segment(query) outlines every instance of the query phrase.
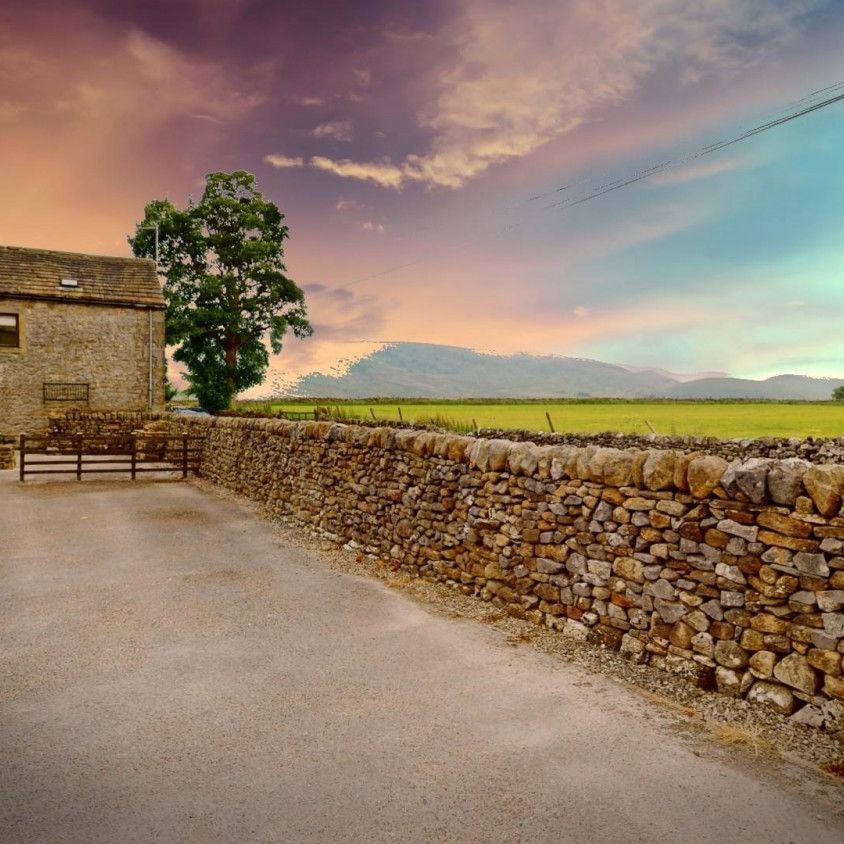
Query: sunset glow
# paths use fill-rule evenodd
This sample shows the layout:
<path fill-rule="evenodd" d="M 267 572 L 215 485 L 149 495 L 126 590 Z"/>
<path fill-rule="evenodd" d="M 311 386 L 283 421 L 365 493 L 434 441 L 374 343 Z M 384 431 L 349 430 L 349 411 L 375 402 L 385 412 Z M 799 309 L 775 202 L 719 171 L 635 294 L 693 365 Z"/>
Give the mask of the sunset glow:
<path fill-rule="evenodd" d="M 839 320 L 844 299 L 844 179 L 841 166 L 844 101 L 707 156 L 693 159 L 694 152 L 785 113 L 800 99 L 841 81 L 844 8 L 835 0 L 721 2 L 717 0 L 538 0 L 516 4 L 492 0 L 299 4 L 252 0 L 7 2 L 0 27 L 0 243 L 128 256 L 127 237 L 149 200 L 165 196 L 180 204 L 200 192 L 207 171 L 247 169 L 288 217 L 287 269 L 306 292 L 315 335 L 289 342 L 270 370 L 268 385 L 314 369 L 326 371 L 392 340 L 442 343 L 495 351 L 569 355 L 679 371 L 723 370 L 749 378 L 784 372 L 844 376 Z M 667 161 L 676 163 L 649 178 L 570 208 L 564 201 Z"/>

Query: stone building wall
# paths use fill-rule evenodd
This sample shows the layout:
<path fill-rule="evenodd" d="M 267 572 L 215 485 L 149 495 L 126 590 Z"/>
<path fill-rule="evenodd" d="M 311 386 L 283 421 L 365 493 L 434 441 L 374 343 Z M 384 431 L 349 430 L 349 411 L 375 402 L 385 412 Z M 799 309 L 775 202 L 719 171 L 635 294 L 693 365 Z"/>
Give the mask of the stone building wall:
<path fill-rule="evenodd" d="M 538 445 L 447 434 L 313 422 L 220 418 L 173 421 L 193 433 L 205 432 L 200 475 L 262 503 L 272 515 L 289 517 L 340 542 L 351 542 L 417 576 L 451 584 L 518 617 L 622 651 L 632 659 L 682 674 L 700 685 L 765 704 L 813 725 L 844 726 L 844 516 L 842 512 L 844 465 L 814 465 L 798 459 L 737 461 L 667 450 Z"/>
<path fill-rule="evenodd" d="M 49 414 L 74 409 L 93 411 L 143 411 L 148 409 L 148 330 L 149 310 L 144 307 L 121 307 L 75 303 L 0 299 L 0 312 L 20 314 L 21 347 L 17 349 L 0 348 L 0 435 L 46 432 Z M 153 309 L 153 410 L 160 412 L 164 407 L 164 311 Z M 90 387 L 88 404 L 63 401 L 43 401 L 43 382 L 89 383 Z"/>

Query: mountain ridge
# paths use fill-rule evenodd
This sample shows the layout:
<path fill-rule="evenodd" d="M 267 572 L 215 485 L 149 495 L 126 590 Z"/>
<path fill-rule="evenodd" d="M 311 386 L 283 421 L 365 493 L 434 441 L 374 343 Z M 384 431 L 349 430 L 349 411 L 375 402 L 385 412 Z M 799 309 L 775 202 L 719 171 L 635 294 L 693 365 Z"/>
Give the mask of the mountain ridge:
<path fill-rule="evenodd" d="M 832 390 L 844 383 L 844 378 L 815 378 L 803 375 L 783 374 L 760 380 L 737 378 L 724 373 L 675 373 L 665 369 L 613 364 L 586 358 L 521 353 L 501 355 L 455 346 L 395 341 L 356 361 L 343 374 L 331 375 L 315 372 L 302 376 L 285 390 L 285 394 L 306 397 L 362 398 L 376 396 L 404 398 L 632 398 L 700 399 L 719 398 L 789 400 L 822 400 L 831 398 Z"/>

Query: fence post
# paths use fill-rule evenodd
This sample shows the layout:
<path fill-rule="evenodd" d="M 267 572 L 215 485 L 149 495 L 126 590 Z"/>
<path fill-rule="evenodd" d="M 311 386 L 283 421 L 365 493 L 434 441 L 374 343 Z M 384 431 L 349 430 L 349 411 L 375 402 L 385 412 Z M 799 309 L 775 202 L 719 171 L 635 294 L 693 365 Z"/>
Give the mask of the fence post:
<path fill-rule="evenodd" d="M 545 415 L 551 432 L 555 434 L 555 428 L 552 421 L 550 414 L 550 412 L 546 411 Z"/>
<path fill-rule="evenodd" d="M 82 480 L 82 436 L 77 434 L 77 469 L 76 473 L 78 482 Z"/>
<path fill-rule="evenodd" d="M 182 477 L 187 479 L 188 473 L 188 435 L 184 433 L 182 435 Z"/>
<path fill-rule="evenodd" d="M 21 434 L 20 439 L 20 457 L 19 478 L 22 483 L 25 479 L 25 465 L 26 443 L 26 435 Z"/>
<path fill-rule="evenodd" d="M 133 434 L 131 436 L 131 480 L 136 480 L 136 470 L 137 448 L 137 435 Z"/>

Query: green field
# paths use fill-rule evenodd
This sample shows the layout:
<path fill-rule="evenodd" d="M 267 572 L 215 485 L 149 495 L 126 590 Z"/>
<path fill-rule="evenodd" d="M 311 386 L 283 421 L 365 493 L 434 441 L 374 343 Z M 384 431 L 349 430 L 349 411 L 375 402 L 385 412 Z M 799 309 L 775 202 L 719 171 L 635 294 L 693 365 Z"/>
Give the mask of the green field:
<path fill-rule="evenodd" d="M 772 436 L 791 437 L 823 436 L 828 437 L 844 436 L 844 403 L 827 402 L 627 401 L 620 400 L 528 401 L 475 402 L 471 401 L 412 402 L 376 400 L 361 402 L 342 402 L 310 399 L 267 403 L 242 402 L 243 408 L 302 411 L 311 409 L 316 405 L 339 408 L 340 418 L 371 418 L 370 408 L 377 419 L 399 421 L 399 405 L 403 419 L 410 422 L 430 422 L 448 427 L 472 426 L 543 431 L 550 430 L 545 414 L 549 413 L 556 430 L 562 432 L 599 432 L 608 431 L 645 434 L 650 433 L 649 424 L 660 435 L 716 436 L 722 438 Z"/>

